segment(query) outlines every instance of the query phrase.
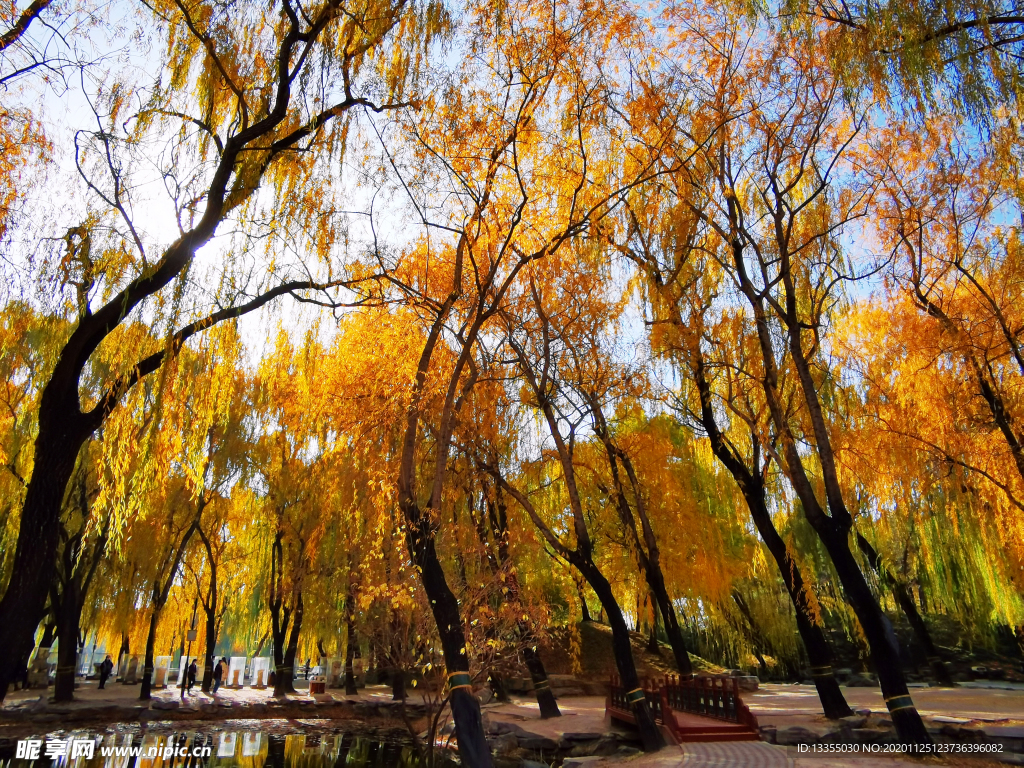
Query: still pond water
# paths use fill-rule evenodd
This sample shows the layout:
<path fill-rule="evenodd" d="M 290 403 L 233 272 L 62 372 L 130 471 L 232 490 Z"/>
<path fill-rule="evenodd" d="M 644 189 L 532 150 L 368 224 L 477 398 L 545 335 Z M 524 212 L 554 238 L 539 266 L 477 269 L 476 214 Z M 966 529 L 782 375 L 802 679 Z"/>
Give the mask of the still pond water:
<path fill-rule="evenodd" d="M 80 732 L 51 734 L 30 739 L 6 740 L 0 746 L 0 768 L 179 768 L 423 768 L 428 764 L 421 749 L 400 732 L 365 734 L 324 730 L 298 733 L 271 733 L 254 729 L 250 730 L 204 732 L 199 730 L 170 733 L 109 733 L 97 735 Z M 435 768 L 453 768 L 457 764 L 447 758 L 446 750 L 440 750 L 435 759 Z"/>

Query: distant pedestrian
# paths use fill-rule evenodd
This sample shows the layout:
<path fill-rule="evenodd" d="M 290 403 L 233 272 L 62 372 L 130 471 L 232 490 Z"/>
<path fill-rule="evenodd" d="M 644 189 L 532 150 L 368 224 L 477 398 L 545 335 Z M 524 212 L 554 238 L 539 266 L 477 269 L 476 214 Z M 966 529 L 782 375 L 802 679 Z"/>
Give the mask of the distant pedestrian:
<path fill-rule="evenodd" d="M 214 684 L 213 693 L 216 694 L 223 681 L 223 678 L 226 673 L 226 660 L 222 658 L 216 665 L 213 674 Z"/>
<path fill-rule="evenodd" d="M 193 659 L 187 669 L 186 686 L 186 693 L 190 693 L 192 687 L 195 683 L 197 675 L 197 667 L 195 659 Z"/>
<path fill-rule="evenodd" d="M 99 689 L 105 689 L 105 684 L 111 673 L 113 668 L 113 664 L 110 656 L 106 655 L 105 659 L 101 664 L 99 670 Z"/>

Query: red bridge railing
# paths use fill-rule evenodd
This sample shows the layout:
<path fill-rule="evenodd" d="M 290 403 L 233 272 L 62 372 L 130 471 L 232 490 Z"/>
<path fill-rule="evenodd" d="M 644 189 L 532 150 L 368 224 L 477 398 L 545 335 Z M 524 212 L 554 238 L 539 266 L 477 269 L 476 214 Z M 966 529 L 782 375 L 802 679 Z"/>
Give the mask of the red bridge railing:
<path fill-rule="evenodd" d="M 660 680 L 643 679 L 641 686 L 655 719 L 674 731 L 680 730 L 673 713 L 677 711 L 694 714 L 748 727 L 757 732 L 758 726 L 756 718 L 742 701 L 739 694 L 738 681 L 730 677 L 698 677 L 690 679 L 671 676 Z M 635 722 L 627 696 L 627 692 L 617 676 L 613 676 L 606 705 L 608 710 L 620 719 Z"/>

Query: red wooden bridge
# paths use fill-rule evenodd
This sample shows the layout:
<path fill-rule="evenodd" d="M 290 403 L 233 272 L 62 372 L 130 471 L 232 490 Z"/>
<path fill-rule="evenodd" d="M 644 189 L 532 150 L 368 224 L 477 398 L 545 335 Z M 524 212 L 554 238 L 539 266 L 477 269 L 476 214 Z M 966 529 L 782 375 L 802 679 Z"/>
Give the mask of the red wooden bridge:
<path fill-rule="evenodd" d="M 735 741 L 759 740 L 758 722 L 740 698 L 737 680 L 732 678 L 699 677 L 691 679 L 669 677 L 658 681 L 644 680 L 634 697 L 642 691 L 657 722 L 671 733 L 677 742 Z M 635 724 L 635 718 L 628 702 L 629 695 L 617 677 L 613 676 L 606 704 L 606 712 L 612 719 Z"/>

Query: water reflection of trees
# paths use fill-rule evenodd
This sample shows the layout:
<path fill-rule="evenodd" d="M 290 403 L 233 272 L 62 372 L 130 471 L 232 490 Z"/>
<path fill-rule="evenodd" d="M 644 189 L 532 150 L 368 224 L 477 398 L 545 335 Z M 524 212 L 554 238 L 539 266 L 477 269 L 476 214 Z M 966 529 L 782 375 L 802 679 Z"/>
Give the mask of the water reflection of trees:
<path fill-rule="evenodd" d="M 102 747 L 139 747 L 141 753 L 136 759 L 127 755 L 104 757 L 98 747 L 92 759 L 82 757 L 65 762 L 60 768 L 418 768 L 428 764 L 419 748 L 406 737 L 317 732 L 285 734 L 274 734 L 252 731 L 229 731 L 211 733 L 193 732 L 170 734 L 109 734 L 102 741 Z M 10 768 L 28 768 L 28 761 L 10 760 Z M 208 748 L 209 756 L 196 756 L 204 747 Z M 442 768 L 448 763 L 434 761 Z"/>

